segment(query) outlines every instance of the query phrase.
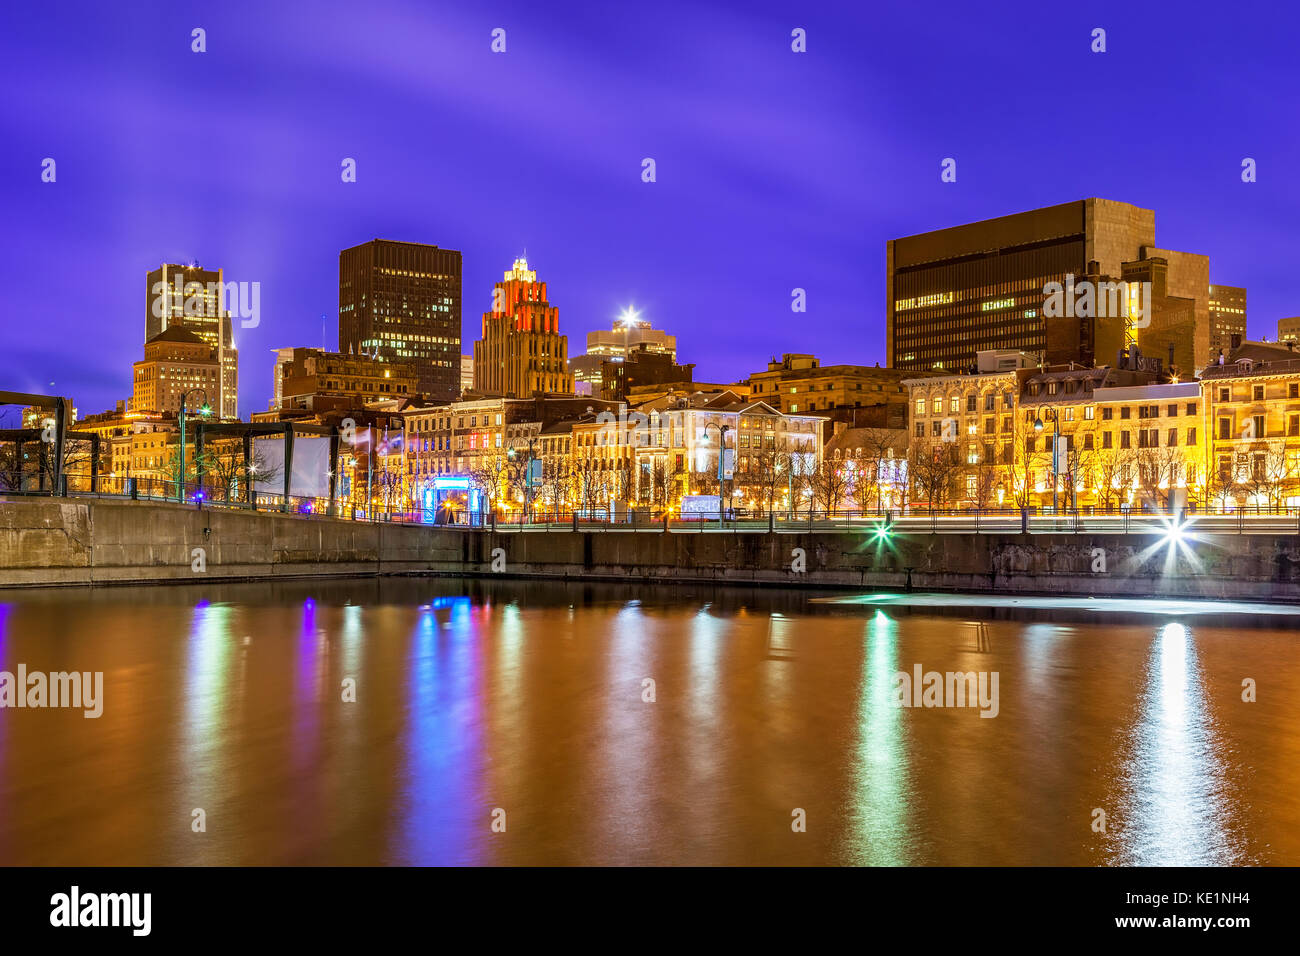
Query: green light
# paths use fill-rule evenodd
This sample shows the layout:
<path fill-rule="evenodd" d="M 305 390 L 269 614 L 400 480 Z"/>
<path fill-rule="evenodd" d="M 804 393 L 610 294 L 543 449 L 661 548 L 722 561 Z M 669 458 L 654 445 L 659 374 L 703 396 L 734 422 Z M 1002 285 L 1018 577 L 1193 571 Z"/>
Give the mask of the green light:
<path fill-rule="evenodd" d="M 211 415 L 211 407 L 207 404 L 205 404 L 199 408 L 199 413 L 205 417 Z"/>

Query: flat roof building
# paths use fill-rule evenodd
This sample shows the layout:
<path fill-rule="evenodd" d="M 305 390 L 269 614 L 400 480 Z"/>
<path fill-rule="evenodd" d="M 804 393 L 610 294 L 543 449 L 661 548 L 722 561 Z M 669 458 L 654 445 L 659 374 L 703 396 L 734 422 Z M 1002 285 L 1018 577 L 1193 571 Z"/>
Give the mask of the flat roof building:
<path fill-rule="evenodd" d="M 888 241 L 887 246 L 887 358 L 894 368 L 959 370 L 971 367 L 979 350 L 1047 351 L 1056 324 L 1070 326 L 1077 318 L 1073 305 L 1057 318 L 1047 307 L 1050 284 L 1072 287 L 1074 278 L 1092 275 L 1128 282 L 1152 281 L 1143 275 L 1158 268 L 1149 260 L 1161 259 L 1159 298 L 1184 298 L 1190 301 L 1185 324 L 1180 318 L 1175 337 L 1172 320 L 1154 331 L 1111 316 L 1080 334 L 1072 327 L 1058 340 L 1080 352 L 1072 361 L 1111 362 L 1129 333 L 1152 354 L 1164 354 L 1165 339 L 1177 338 L 1186 355 L 1178 354 L 1179 364 L 1190 372 L 1206 364 L 1209 354 L 1209 290 L 1207 257 L 1157 248 L 1153 211 L 1113 200 L 1090 198 Z M 1165 333 L 1154 346 L 1142 340 L 1162 329 Z M 1061 354 L 1047 357 L 1050 362 L 1066 359 Z"/>

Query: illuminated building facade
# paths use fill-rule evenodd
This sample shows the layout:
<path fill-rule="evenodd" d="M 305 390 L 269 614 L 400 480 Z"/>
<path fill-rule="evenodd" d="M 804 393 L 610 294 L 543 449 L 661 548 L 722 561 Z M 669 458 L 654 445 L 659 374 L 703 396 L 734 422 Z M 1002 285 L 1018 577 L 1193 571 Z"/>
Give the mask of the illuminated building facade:
<path fill-rule="evenodd" d="M 913 504 L 981 508 L 1016 507 L 1048 508 L 1053 504 L 1053 473 L 1058 507 L 1108 510 L 1150 506 L 1165 511 L 1207 502 L 1205 410 L 1199 382 L 1157 383 L 1152 372 L 1124 367 L 1045 369 L 1023 367 L 1008 370 L 910 380 L 913 422 L 910 453 Z"/>
<path fill-rule="evenodd" d="M 712 392 L 671 393 L 629 409 L 629 426 L 619 431 L 615 440 L 580 441 L 575 427 L 575 469 L 581 471 L 584 459 L 593 462 L 598 479 L 615 496 L 622 486 L 616 479 L 624 454 L 622 446 L 630 446 L 631 473 L 630 496 L 639 506 L 671 507 L 685 494 L 718 494 L 719 434 L 726 426 L 726 447 L 733 452 L 733 474 L 726 489 L 736 507 L 765 510 L 786 510 L 792 507 L 802 477 L 814 474 L 822 458 L 824 417 L 782 412 L 763 401 L 752 401 L 729 389 Z"/>
<path fill-rule="evenodd" d="M 1125 203 L 1091 198 L 889 241 L 887 245 L 887 355 L 893 368 L 963 370 L 971 366 L 980 350 L 1048 350 L 1051 323 L 1071 320 L 1043 316 L 1048 283 L 1065 284 L 1088 273 L 1140 282 L 1145 260 L 1163 259 L 1165 296 L 1190 299 L 1190 330 L 1179 329 L 1189 357 L 1182 364 L 1189 372 L 1203 366 L 1209 353 L 1209 290 L 1207 257 L 1155 247 L 1154 212 Z M 1095 342 L 1089 346 L 1097 361 L 1108 362 L 1114 357 L 1109 345 Z M 1147 332 L 1139 332 L 1136 342 L 1155 355 L 1164 350 L 1142 341 Z"/>
<path fill-rule="evenodd" d="M 195 265 L 164 264 L 146 275 L 146 343 L 167 329 L 180 325 L 194 333 L 213 349 L 221 371 L 215 386 L 208 391 L 208 399 L 215 415 L 221 419 L 236 420 L 238 416 L 238 356 L 231 313 L 223 307 L 232 301 L 231 296 L 239 294 L 233 289 L 226 290 L 223 270 L 208 270 Z"/>
<path fill-rule="evenodd" d="M 483 314 L 481 339 L 474 344 L 474 391 L 487 396 L 526 398 L 537 394 L 574 395 L 573 378 L 568 366 L 567 337 L 558 333 L 558 308 L 548 302 L 546 283 L 538 281 L 536 272 L 528 268 L 527 260 L 521 257 L 495 286 L 493 294 L 493 309 Z"/>
<path fill-rule="evenodd" d="M 1235 334 L 1240 342 L 1246 340 L 1247 310 L 1247 292 L 1245 288 L 1220 285 L 1211 285 L 1209 291 L 1210 349 L 1207 359 L 1207 364 L 1216 364 L 1219 352 L 1228 353 L 1231 349 L 1232 338 Z"/>
<path fill-rule="evenodd" d="M 339 352 L 371 356 L 379 362 L 413 365 L 417 372 L 417 391 L 433 400 L 453 401 L 461 391 L 461 329 L 462 253 L 432 245 L 376 239 L 342 251 L 339 258 Z"/>
<path fill-rule="evenodd" d="M 788 353 L 769 361 L 766 371 L 753 373 L 748 380 L 753 398 L 767 402 L 774 408 L 792 413 L 815 412 L 827 413 L 878 408 L 881 413 L 876 421 L 868 421 L 869 416 L 848 414 L 830 416 L 851 425 L 878 424 L 883 427 L 906 428 L 908 391 L 901 381 L 909 374 L 899 369 L 850 365 L 822 366 L 814 355 Z"/>
<path fill-rule="evenodd" d="M 418 388 L 417 366 L 412 362 L 386 362 L 363 355 L 352 355 L 309 348 L 292 348 L 278 352 L 276 366 L 280 377 L 276 385 L 280 408 L 308 408 L 308 400 L 314 398 L 345 398 L 361 404 L 412 397 Z"/>
<path fill-rule="evenodd" d="M 1210 457 L 1212 500 L 1223 509 L 1240 506 L 1279 507 L 1300 505 L 1300 347 L 1291 343 L 1275 344 L 1244 341 L 1222 363 L 1206 368 L 1201 381 L 1211 437 Z"/>
<path fill-rule="evenodd" d="M 1292 342 L 1300 342 L 1300 316 L 1283 318 L 1278 320 L 1278 327 L 1277 340 L 1279 343 Z M 1243 334 L 1242 339 L 1246 337 Z"/>
<path fill-rule="evenodd" d="M 216 349 L 198 335 L 182 325 L 174 324 L 145 343 L 144 359 L 133 364 L 133 396 L 128 410 L 142 412 L 164 412 L 174 416 L 179 412 L 183 396 L 194 389 L 202 389 L 208 403 L 215 409 L 214 396 L 219 395 L 222 370 Z M 198 396 L 191 396 L 191 407 L 201 403 Z"/>

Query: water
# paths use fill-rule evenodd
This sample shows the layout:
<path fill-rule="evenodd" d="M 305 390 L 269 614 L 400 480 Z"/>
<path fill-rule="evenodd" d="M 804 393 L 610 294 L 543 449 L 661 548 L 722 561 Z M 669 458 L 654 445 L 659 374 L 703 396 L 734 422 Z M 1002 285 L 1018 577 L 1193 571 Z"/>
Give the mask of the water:
<path fill-rule="evenodd" d="M 987 609 L 821 602 L 809 593 L 438 579 L 394 579 L 75 591 L 0 592 L 0 671 L 104 671 L 104 715 L 87 720 L 80 710 L 0 709 L 0 864 L 1300 864 L 1300 616 L 1194 612 L 1185 605 L 1105 613 L 1042 605 Z M 893 675 L 920 663 L 925 671 L 998 672 L 998 715 L 983 719 L 975 708 L 899 708 Z M 1258 702 L 1242 702 L 1245 678 L 1257 681 Z M 355 678 L 356 702 L 344 702 L 344 678 Z M 987 649 L 981 651 L 975 620 L 986 621 Z M 1093 832 L 1096 810 L 1105 812 L 1106 833 Z M 496 810 L 504 811 L 505 832 L 492 832 Z M 801 809 L 807 832 L 791 829 Z"/>

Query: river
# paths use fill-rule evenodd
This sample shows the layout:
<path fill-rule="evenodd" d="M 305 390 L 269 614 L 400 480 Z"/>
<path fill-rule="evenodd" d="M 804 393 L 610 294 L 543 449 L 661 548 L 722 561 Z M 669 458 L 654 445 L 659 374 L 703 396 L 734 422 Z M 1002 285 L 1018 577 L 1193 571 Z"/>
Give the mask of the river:
<path fill-rule="evenodd" d="M 50 865 L 257 864 L 984 864 L 1300 864 L 1300 609 L 1018 599 L 989 608 L 979 598 L 828 595 L 796 591 L 429 578 L 0 592 L 0 673 L 102 672 L 101 716 L 76 708 L 0 708 L 0 863 Z M 997 700 L 929 707 L 895 675 L 914 676 L 919 673 L 977 674 Z"/>

